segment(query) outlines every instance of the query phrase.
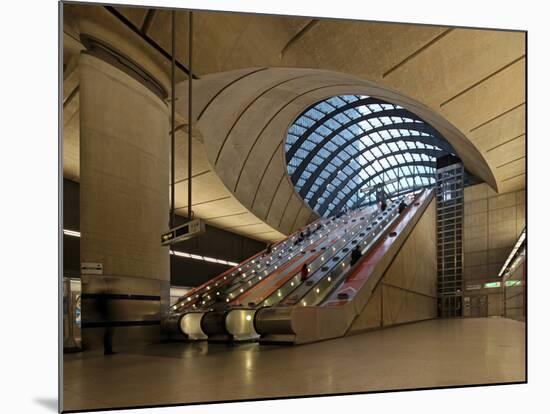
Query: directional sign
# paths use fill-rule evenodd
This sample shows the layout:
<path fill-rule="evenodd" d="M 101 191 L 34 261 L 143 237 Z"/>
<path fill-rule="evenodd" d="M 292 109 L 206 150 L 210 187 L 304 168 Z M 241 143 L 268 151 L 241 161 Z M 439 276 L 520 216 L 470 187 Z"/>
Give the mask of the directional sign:
<path fill-rule="evenodd" d="M 199 219 L 196 219 L 189 222 L 174 228 L 165 233 L 161 234 L 161 245 L 168 245 L 176 243 L 185 240 L 189 239 L 205 232 L 205 225 L 203 221 Z"/>
<path fill-rule="evenodd" d="M 95 274 L 102 275 L 103 273 L 103 265 L 102 263 L 82 262 L 81 265 L 81 273 L 84 274 Z"/>

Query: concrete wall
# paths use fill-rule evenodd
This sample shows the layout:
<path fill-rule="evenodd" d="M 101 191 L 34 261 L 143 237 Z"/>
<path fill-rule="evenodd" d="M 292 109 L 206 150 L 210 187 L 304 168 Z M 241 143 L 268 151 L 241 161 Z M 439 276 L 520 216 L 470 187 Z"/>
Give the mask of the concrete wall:
<path fill-rule="evenodd" d="M 206 225 L 206 233 L 197 237 L 175 244 L 174 249 L 179 251 L 226 260 L 233 262 L 240 262 L 266 248 L 264 243 L 208 225 Z M 227 265 L 195 260 L 177 256 L 170 255 L 170 285 L 197 286 L 227 269 Z M 63 228 L 71 230 L 80 231 L 79 197 L 80 188 L 78 183 L 68 179 L 63 180 Z M 63 275 L 80 278 L 80 238 L 65 235 L 63 239 Z M 183 223 L 184 218 L 176 215 L 176 225 Z"/>
<path fill-rule="evenodd" d="M 512 271 L 503 278 L 504 282 L 508 282 L 515 281 L 514 285 L 508 286 L 505 285 L 503 289 L 503 316 L 520 321 L 525 321 L 526 306 L 525 297 L 526 281 L 525 277 L 526 267 L 526 262 L 523 258 Z"/>
<path fill-rule="evenodd" d="M 83 262 L 103 262 L 105 274 L 151 278 L 169 281 L 169 261 L 168 249 L 160 246 L 158 235 L 167 229 L 169 152 L 168 127 L 168 107 L 138 82 L 120 70 L 97 58 L 83 54 L 80 60 L 81 137 L 80 150 L 80 202 L 81 258 Z"/>
<path fill-rule="evenodd" d="M 525 190 L 499 194 L 495 192 L 485 184 L 480 184 L 465 188 L 463 251 L 464 251 L 464 317 L 502 316 L 504 312 L 503 303 L 503 288 L 483 288 L 485 283 L 499 281 L 498 274 L 511 251 L 525 225 Z M 479 289 L 467 289 L 478 285 Z"/>
<path fill-rule="evenodd" d="M 120 331 L 114 347 L 158 341 L 160 337 L 159 321 L 168 310 L 170 281 L 168 248 L 160 246 L 159 235 L 167 229 L 169 153 L 168 126 L 168 109 L 165 103 L 138 80 L 99 57 L 82 53 L 79 60 L 80 93 L 80 262 L 103 263 L 103 276 L 95 275 L 82 276 L 82 329 L 83 345 L 87 348 L 100 347 L 103 327 L 115 326 Z M 99 300 L 107 294 L 108 311 L 98 312 Z"/>
<path fill-rule="evenodd" d="M 464 283 L 478 283 L 482 284 L 496 278 L 501 268 L 512 249 L 525 225 L 525 191 L 518 191 L 502 194 L 497 194 L 485 183 L 465 188 L 463 251 L 464 251 Z"/>
<path fill-rule="evenodd" d="M 479 317 L 502 316 L 504 311 L 503 308 L 503 292 L 501 287 L 497 288 L 483 288 L 469 291 L 465 291 L 463 303 L 463 317 L 472 317 L 476 318 Z"/>
<path fill-rule="evenodd" d="M 371 329 L 386 327 L 399 324 L 435 318 L 437 314 L 437 265 L 436 214 L 436 204 L 434 199 L 409 236 L 401 249 L 375 289 L 364 310 L 354 322 L 349 330 L 350 334 L 357 333 Z"/>

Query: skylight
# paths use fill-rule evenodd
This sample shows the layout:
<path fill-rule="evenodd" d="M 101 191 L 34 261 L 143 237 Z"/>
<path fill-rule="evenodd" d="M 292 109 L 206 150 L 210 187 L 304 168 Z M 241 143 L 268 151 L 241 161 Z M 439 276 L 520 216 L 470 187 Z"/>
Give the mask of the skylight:
<path fill-rule="evenodd" d="M 331 216 L 346 207 L 353 208 L 376 201 L 375 191 L 382 189 L 388 198 L 435 185 L 435 158 L 455 152 L 445 139 L 432 127 L 404 108 L 368 96 L 346 95 L 329 98 L 310 107 L 296 119 L 289 129 L 285 147 L 288 172 L 298 192 L 311 207 L 322 216 Z"/>

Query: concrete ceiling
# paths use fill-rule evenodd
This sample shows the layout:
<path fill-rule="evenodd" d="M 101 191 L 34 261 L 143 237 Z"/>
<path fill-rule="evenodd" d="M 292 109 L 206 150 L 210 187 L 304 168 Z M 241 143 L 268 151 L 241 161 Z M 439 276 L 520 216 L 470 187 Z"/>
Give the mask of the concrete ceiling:
<path fill-rule="evenodd" d="M 202 78 L 209 74 L 256 67 L 312 68 L 340 72 L 389 90 L 446 121 L 449 127 L 458 131 L 484 163 L 488 171 L 482 178 L 494 177 L 494 186 L 502 193 L 525 188 L 525 34 L 518 32 L 460 29 L 430 26 L 345 21 L 209 12 L 195 12 L 193 62 L 195 76 Z M 167 71 L 159 76 L 166 86 L 170 61 L 157 52 L 150 52 L 152 42 L 166 51 L 171 51 L 169 12 L 135 8 L 118 7 L 113 12 L 99 6 L 67 5 L 64 23 L 65 36 L 64 65 L 65 118 L 64 123 L 64 175 L 78 181 L 78 94 L 77 55 L 82 46 L 78 42 L 79 19 L 93 14 L 113 31 L 115 26 L 118 38 L 135 44 L 136 50 L 160 60 Z M 211 219 L 215 225 L 261 240 L 272 240 L 280 237 L 281 228 L 258 217 L 247 203 L 239 199 L 213 169 L 207 150 L 201 154 L 202 135 L 200 130 L 195 138 L 193 175 L 197 181 L 193 199 L 195 213 Z M 177 58 L 181 68 L 187 64 L 187 12 L 177 12 Z M 178 186 L 185 186 L 186 172 L 184 129 L 178 137 Z M 188 77 L 183 70 L 177 70 L 177 80 L 182 81 Z M 184 207 L 186 200 L 176 198 L 176 206 Z M 182 116 L 178 122 L 185 124 Z"/>
<path fill-rule="evenodd" d="M 485 159 L 470 141 L 456 128 L 443 117 L 426 106 L 394 91 L 357 77 L 336 72 L 315 69 L 293 68 L 249 68 L 203 76 L 200 80 L 194 81 L 193 104 L 194 124 L 201 133 L 201 150 L 208 159 L 208 164 L 229 191 L 248 211 L 281 233 L 287 234 L 306 224 L 317 216 L 297 193 L 287 173 L 284 149 L 288 127 L 300 113 L 317 102 L 331 96 L 352 94 L 367 95 L 398 104 L 415 113 L 442 133 L 460 156 L 468 170 L 480 177 L 492 186 L 496 185 L 495 179 Z M 179 83 L 176 88 L 177 104 L 176 109 L 180 116 L 187 114 L 187 81 Z"/>

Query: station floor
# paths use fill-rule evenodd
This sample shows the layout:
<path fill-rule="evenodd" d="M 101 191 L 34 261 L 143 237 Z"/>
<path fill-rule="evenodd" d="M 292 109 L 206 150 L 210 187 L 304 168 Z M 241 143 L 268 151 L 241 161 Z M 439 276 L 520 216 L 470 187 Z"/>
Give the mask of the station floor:
<path fill-rule="evenodd" d="M 400 326 L 302 346 L 285 346 L 261 345 L 251 343 L 236 345 L 197 343 L 174 343 L 153 345 L 139 351 L 121 353 L 107 357 L 92 353 L 68 354 L 64 356 L 64 410 L 80 410 L 149 405 L 206 402 L 290 396 L 297 396 L 458 385 L 515 382 L 525 380 L 525 323 L 501 318 L 480 318 L 478 319 L 434 320 Z"/>

